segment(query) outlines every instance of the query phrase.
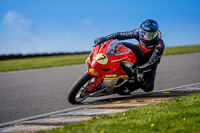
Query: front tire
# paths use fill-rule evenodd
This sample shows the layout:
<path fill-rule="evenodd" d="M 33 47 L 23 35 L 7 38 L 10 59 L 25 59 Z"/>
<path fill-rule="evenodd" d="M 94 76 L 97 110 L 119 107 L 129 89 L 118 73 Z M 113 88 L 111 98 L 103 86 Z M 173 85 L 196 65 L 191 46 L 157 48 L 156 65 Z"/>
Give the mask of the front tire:
<path fill-rule="evenodd" d="M 77 80 L 71 88 L 68 94 L 68 101 L 72 104 L 77 104 L 83 101 L 89 96 L 91 92 L 87 91 L 88 87 L 95 81 L 96 77 L 92 76 L 87 73 L 84 74 L 84 75 Z"/>

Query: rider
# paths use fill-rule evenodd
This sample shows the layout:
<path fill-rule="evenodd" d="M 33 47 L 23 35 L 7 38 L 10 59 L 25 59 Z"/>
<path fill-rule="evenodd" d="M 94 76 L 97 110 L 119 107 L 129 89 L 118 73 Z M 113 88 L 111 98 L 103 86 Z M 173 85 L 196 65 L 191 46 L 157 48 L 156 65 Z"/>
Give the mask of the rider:
<path fill-rule="evenodd" d="M 164 51 L 165 46 L 163 41 L 161 38 L 161 32 L 159 31 L 159 27 L 158 23 L 154 20 L 150 19 L 146 19 L 140 26 L 140 28 L 133 30 L 125 32 L 117 32 L 104 37 L 96 38 L 94 41 L 95 44 L 98 45 L 102 43 L 111 39 L 116 39 L 121 40 L 130 39 L 134 38 L 135 39 L 140 43 L 136 45 L 126 42 L 122 42 L 125 46 L 129 47 L 135 54 L 137 58 L 136 62 L 133 68 L 128 69 L 132 73 L 131 76 L 134 77 L 133 75 L 135 75 L 144 74 L 142 80 L 140 81 L 134 82 L 134 86 L 132 83 L 131 87 L 125 87 L 125 89 L 119 94 L 129 94 L 130 92 L 139 88 L 143 89 L 146 92 L 151 93 L 153 92 L 154 84 L 156 73 L 157 66 L 160 62 L 160 60 Z"/>

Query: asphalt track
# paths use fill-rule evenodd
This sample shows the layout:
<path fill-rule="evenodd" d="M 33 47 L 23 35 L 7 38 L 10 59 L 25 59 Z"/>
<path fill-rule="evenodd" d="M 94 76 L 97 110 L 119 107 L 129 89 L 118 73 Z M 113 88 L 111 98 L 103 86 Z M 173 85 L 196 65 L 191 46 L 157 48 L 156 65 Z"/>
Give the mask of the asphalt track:
<path fill-rule="evenodd" d="M 11 121 L 33 116 L 43 114 L 60 110 L 74 108 L 82 105 L 72 105 L 67 102 L 67 94 L 70 88 L 73 84 L 86 70 L 85 65 L 75 65 L 73 66 L 61 67 L 44 69 L 30 70 L 11 72 L 4 73 L 0 73 L 0 123 L 10 122 Z M 189 84 L 194 84 L 200 82 L 200 53 L 196 53 L 192 54 L 181 55 L 171 56 L 167 56 L 163 57 L 161 62 L 158 67 L 154 90 L 159 90 L 166 89 Z M 119 95 L 113 95 L 105 97 L 97 98 L 93 98 L 89 100 L 86 100 L 86 104 L 92 105 L 96 102 L 101 102 L 102 99 L 111 100 L 109 99 L 120 97 Z"/>

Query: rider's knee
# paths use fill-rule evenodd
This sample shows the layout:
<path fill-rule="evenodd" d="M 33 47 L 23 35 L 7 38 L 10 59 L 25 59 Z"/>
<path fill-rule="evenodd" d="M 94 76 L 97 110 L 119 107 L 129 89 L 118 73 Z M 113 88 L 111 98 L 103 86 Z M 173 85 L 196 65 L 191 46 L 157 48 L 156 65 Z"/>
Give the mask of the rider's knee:
<path fill-rule="evenodd" d="M 146 83 L 141 87 L 145 92 L 149 92 L 153 90 L 154 88 L 154 84 L 152 83 Z"/>

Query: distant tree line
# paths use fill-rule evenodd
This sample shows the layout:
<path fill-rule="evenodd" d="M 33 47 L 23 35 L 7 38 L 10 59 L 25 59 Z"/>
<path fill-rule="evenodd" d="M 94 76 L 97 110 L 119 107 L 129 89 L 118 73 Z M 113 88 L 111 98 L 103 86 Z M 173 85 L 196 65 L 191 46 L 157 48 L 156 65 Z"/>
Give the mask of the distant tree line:
<path fill-rule="evenodd" d="M 71 53 L 67 52 L 67 53 L 62 52 L 58 53 L 44 53 L 30 54 L 16 54 L 4 55 L 0 55 L 0 60 L 16 59 L 27 58 L 38 57 L 53 56 L 64 55 L 68 55 L 79 54 L 90 53 L 90 51 L 86 51 L 82 52 L 77 52 Z"/>

